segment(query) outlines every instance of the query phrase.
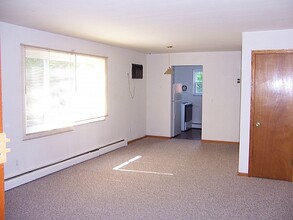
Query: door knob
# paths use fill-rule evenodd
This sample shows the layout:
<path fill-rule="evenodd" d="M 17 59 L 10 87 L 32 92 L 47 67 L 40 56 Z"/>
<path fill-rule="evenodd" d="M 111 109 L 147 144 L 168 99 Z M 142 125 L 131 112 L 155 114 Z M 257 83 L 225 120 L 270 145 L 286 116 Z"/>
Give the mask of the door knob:
<path fill-rule="evenodd" d="M 256 122 L 256 127 L 259 127 L 260 126 L 260 122 Z"/>
<path fill-rule="evenodd" d="M 6 148 L 6 143 L 10 141 L 10 139 L 6 138 L 6 134 L 4 133 L 0 133 L 0 163 L 5 163 L 6 161 L 6 154 L 11 151 L 10 150 L 9 148 Z"/>

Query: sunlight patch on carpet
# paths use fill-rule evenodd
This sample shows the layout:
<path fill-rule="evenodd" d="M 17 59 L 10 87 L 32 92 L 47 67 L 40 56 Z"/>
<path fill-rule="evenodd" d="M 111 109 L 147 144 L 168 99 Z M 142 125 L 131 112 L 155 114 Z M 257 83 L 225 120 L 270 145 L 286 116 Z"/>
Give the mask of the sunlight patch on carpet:
<path fill-rule="evenodd" d="M 129 164 L 143 157 L 139 155 L 113 168 L 113 170 L 125 172 L 142 173 L 150 174 L 165 175 L 169 176 L 173 176 L 173 174 L 172 173 L 168 173 L 152 171 L 137 170 L 125 169 L 122 168 Z"/>

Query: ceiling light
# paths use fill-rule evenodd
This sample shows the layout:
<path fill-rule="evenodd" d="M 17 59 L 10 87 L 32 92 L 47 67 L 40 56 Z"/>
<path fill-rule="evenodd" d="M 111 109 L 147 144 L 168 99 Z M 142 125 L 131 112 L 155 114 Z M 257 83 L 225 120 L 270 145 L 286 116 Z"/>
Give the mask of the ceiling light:
<path fill-rule="evenodd" d="M 165 72 L 164 73 L 164 74 L 169 75 L 173 73 L 172 68 L 170 62 L 170 53 L 168 53 L 168 58 L 169 66 Z M 172 49 L 174 47 L 171 45 L 165 47 L 168 49 Z"/>

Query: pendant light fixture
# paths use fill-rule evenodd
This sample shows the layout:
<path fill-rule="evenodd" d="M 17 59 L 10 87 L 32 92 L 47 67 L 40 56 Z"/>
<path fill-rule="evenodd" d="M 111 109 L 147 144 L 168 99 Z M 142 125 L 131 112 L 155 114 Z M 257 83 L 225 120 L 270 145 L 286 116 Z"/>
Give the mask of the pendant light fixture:
<path fill-rule="evenodd" d="M 170 62 L 170 53 L 168 53 L 168 57 L 169 67 L 167 69 L 164 73 L 164 74 L 169 75 L 173 73 L 173 72 Z M 174 47 L 170 45 L 170 46 L 165 47 L 168 49 L 172 49 Z"/>

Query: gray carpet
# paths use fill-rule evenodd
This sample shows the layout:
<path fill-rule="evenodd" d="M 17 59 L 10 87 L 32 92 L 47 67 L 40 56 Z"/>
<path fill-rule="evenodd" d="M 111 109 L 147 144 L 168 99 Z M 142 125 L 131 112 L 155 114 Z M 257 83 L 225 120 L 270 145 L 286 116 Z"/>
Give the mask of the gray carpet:
<path fill-rule="evenodd" d="M 28 219 L 32 220 L 53 219 L 267 219 L 293 219 L 293 184 L 289 182 L 256 178 L 241 177 L 237 176 L 238 157 L 238 146 L 234 144 L 201 143 L 201 141 L 172 139 L 168 140 L 146 138 L 121 149 L 64 170 L 6 192 L 6 219 Z M 142 157 L 120 168 L 122 170 L 113 170 L 114 167 L 139 155 Z"/>

